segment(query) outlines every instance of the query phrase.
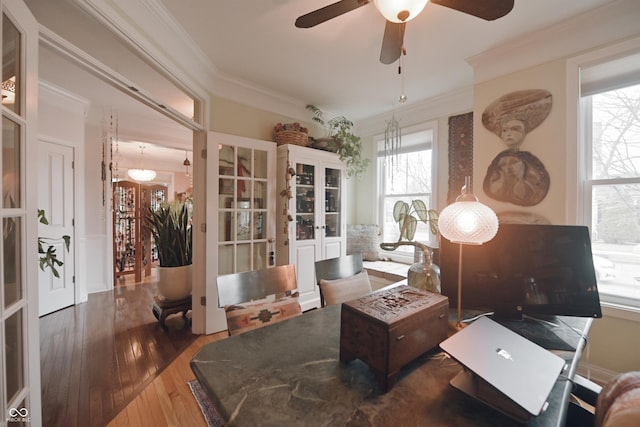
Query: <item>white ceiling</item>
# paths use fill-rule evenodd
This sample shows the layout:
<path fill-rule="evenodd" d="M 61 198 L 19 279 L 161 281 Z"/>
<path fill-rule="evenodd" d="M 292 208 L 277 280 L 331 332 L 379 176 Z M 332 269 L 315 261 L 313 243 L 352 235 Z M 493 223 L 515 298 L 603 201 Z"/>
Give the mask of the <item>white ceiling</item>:
<path fill-rule="evenodd" d="M 408 98 L 405 108 L 457 90 L 472 87 L 473 70 L 466 60 L 487 50 L 613 1 L 609 0 L 516 0 L 513 11 L 503 18 L 489 22 L 438 5 L 428 4 L 420 15 L 408 23 L 405 38 L 407 56 L 403 58 L 404 91 L 396 65 L 383 65 L 378 61 L 385 22 L 372 3 L 310 29 L 296 29 L 293 22 L 299 16 L 328 4 L 333 0 L 146 0 L 145 4 L 169 15 L 199 48 L 218 78 L 238 84 L 264 95 L 269 94 L 302 106 L 312 103 L 333 114 L 340 114 L 356 121 L 391 111 L 399 106 L 397 99 L 403 92 Z M 40 77 L 91 101 L 89 115 L 95 120 L 107 111 L 118 111 L 121 135 L 130 140 L 182 148 L 191 147 L 191 132 L 147 107 L 143 106 L 75 65 L 43 49 L 44 60 L 40 64 Z M 71 24 L 63 19 L 79 22 L 80 17 L 66 9 L 83 0 L 25 0 L 40 22 L 58 34 L 69 30 Z M 117 4 L 126 12 L 131 3 L 122 1 Z M 154 157 L 153 150 L 149 147 L 144 156 Z M 93 40 L 85 34 L 83 44 Z"/>
<path fill-rule="evenodd" d="M 378 62 L 385 22 L 372 3 L 309 29 L 294 28 L 294 21 L 299 16 L 329 4 L 336 0 L 273 0 L 247 1 L 160 0 L 211 61 L 218 73 L 267 91 L 284 95 L 305 105 L 311 103 L 333 113 L 345 115 L 355 121 L 392 110 L 402 92 L 402 84 L 397 72 L 397 64 L 385 65 Z M 403 66 L 407 104 L 420 102 L 471 85 L 473 81 L 472 69 L 465 59 L 526 34 L 538 31 L 576 15 L 607 3 L 612 0 L 516 0 L 512 12 L 496 21 L 487 21 L 434 4 L 428 4 L 419 16 L 407 23 L 405 38 L 406 55 Z"/>

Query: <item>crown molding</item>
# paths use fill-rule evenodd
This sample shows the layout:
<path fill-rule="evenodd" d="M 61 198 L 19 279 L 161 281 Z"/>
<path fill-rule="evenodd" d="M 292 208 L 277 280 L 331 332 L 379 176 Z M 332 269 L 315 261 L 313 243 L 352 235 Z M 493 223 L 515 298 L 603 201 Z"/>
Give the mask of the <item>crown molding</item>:
<path fill-rule="evenodd" d="M 116 34 L 133 49 L 147 59 L 151 66 L 171 80 L 189 95 L 197 99 L 205 99 L 208 85 L 216 71 L 215 67 L 176 21 L 171 16 L 159 0 L 140 0 L 133 2 L 126 0 L 72 0 L 81 8 Z M 189 64 L 189 68 L 183 68 L 180 64 Z"/>
<path fill-rule="evenodd" d="M 467 62 L 474 68 L 474 83 L 479 83 L 547 62 L 573 55 L 578 52 L 607 44 L 640 33 L 637 17 L 640 16 L 640 3 L 636 0 L 617 0 L 567 20 L 561 23 L 524 36 L 505 44 L 468 58 Z"/>
<path fill-rule="evenodd" d="M 82 111 L 83 116 L 86 118 L 91 106 L 91 101 L 88 99 L 71 92 L 46 80 L 39 79 L 38 85 L 40 93 L 45 94 L 49 94 L 50 96 L 62 101 L 62 103 L 57 103 L 58 107 L 65 105 L 79 107 Z"/>

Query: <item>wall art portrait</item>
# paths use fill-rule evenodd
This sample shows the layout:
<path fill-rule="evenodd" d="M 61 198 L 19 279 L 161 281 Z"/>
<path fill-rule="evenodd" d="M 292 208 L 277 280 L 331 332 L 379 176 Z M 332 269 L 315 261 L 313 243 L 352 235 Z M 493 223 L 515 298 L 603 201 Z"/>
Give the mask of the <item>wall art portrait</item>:
<path fill-rule="evenodd" d="M 497 155 L 488 167 L 483 184 L 483 189 L 488 196 L 496 200 L 510 203 L 521 206 L 532 206 L 541 202 L 547 195 L 550 185 L 550 177 L 543 163 L 531 152 L 521 150 L 527 135 L 542 123 L 551 111 L 552 101 L 552 96 L 550 92 L 540 89 L 532 89 L 512 92 L 499 98 L 488 106 L 483 113 L 482 122 L 486 128 L 500 137 L 507 148 Z"/>

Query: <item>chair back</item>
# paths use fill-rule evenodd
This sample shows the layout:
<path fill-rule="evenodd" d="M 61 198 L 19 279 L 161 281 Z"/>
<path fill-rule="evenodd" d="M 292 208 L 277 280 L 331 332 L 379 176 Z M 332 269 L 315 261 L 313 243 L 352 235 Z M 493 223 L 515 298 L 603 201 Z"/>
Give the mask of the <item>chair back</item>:
<path fill-rule="evenodd" d="M 294 265 L 285 265 L 271 268 L 219 276 L 217 280 L 219 306 L 224 307 L 229 335 L 236 335 L 276 323 L 301 314 L 301 307 L 296 293 L 292 296 L 297 287 Z"/>
<path fill-rule="evenodd" d="M 320 291 L 321 305 L 325 307 L 325 298 L 320 284 L 321 280 L 333 280 L 347 278 L 355 275 L 363 271 L 363 261 L 362 254 L 353 254 L 345 256 L 323 260 L 315 262 L 315 268 L 317 284 Z"/>
<path fill-rule="evenodd" d="M 294 265 L 283 265 L 274 267 L 252 271 L 222 275 L 217 278 L 218 292 L 218 303 L 219 307 L 224 307 L 267 297 L 268 296 L 289 293 L 293 291 L 297 288 L 295 269 Z"/>

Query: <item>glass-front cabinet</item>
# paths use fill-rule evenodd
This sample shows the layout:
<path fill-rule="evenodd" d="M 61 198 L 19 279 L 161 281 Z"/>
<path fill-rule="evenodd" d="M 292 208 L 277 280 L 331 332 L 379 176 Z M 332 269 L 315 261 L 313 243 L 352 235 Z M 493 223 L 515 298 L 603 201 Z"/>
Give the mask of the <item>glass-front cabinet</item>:
<path fill-rule="evenodd" d="M 283 145 L 278 148 L 278 175 L 277 236 L 277 265 L 294 264 L 296 268 L 298 289 L 303 310 L 319 306 L 320 302 L 315 276 L 315 261 L 342 256 L 346 253 L 346 234 L 344 193 L 346 174 L 343 165 L 336 154 L 315 149 L 291 145 Z"/>

